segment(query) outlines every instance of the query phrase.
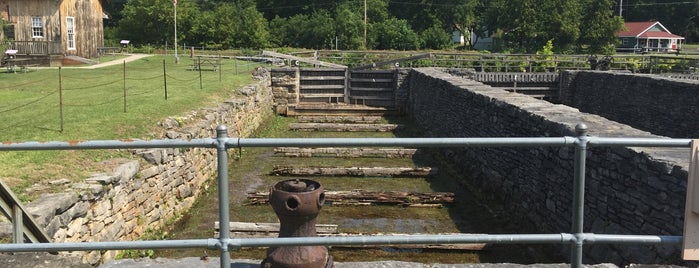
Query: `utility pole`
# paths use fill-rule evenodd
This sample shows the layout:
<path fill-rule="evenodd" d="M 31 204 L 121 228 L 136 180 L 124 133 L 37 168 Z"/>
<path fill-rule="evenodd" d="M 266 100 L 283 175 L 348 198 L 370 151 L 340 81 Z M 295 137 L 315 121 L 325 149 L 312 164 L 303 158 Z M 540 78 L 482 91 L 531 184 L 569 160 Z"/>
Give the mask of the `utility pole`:
<path fill-rule="evenodd" d="M 365 51 L 367 48 L 367 0 L 364 0 L 364 39 L 363 44 Z"/>
<path fill-rule="evenodd" d="M 176 64 L 179 64 L 179 59 L 177 49 L 177 25 L 177 0 L 173 0 L 174 10 L 174 49 Z"/>
<path fill-rule="evenodd" d="M 622 10 L 623 0 L 619 0 L 619 16 L 622 17 L 623 17 L 622 14 Z"/>

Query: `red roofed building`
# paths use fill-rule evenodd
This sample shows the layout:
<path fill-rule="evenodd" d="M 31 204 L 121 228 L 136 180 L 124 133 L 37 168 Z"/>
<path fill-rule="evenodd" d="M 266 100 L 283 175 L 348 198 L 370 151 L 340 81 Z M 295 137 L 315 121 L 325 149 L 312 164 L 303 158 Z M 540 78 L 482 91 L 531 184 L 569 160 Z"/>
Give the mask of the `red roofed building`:
<path fill-rule="evenodd" d="M 678 51 L 681 47 L 681 40 L 684 40 L 684 37 L 673 34 L 659 22 L 653 21 L 649 22 L 626 22 L 623 30 L 617 33 L 617 37 L 620 39 L 620 43 L 616 46 L 618 51 L 654 52 L 663 52 Z"/>

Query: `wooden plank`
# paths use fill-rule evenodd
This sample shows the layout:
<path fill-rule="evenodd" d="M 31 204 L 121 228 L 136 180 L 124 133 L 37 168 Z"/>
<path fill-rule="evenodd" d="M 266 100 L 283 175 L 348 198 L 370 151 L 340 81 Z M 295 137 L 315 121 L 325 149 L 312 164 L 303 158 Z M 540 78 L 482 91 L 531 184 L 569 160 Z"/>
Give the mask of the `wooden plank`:
<path fill-rule="evenodd" d="M 350 90 L 353 91 L 365 91 L 384 92 L 391 92 L 395 89 L 392 88 L 378 87 L 373 88 L 369 87 L 350 87 Z"/>
<path fill-rule="evenodd" d="M 340 80 L 344 81 L 346 77 L 342 76 L 316 76 L 302 75 L 300 78 L 300 80 L 319 81 L 327 81 Z"/>
<path fill-rule="evenodd" d="M 28 240 L 33 243 L 50 243 L 51 241 L 47 234 L 44 231 L 27 212 L 27 211 L 16 196 L 14 195 L 9 187 L 0 180 L 0 200 L 2 204 L 0 207 L 3 214 L 9 219 L 14 219 L 15 215 L 21 215 L 21 221 L 23 226 L 21 231 Z M 15 241 L 15 243 L 21 243 L 24 241 Z M 53 254 L 58 254 L 55 252 L 50 252 Z"/>
<path fill-rule="evenodd" d="M 390 78 L 349 78 L 350 82 L 363 82 L 382 83 L 390 83 L 394 82 L 394 79 Z"/>
<path fill-rule="evenodd" d="M 339 97 L 344 97 L 344 94 L 338 93 L 313 93 L 309 94 L 300 94 L 300 98 L 320 98 Z"/>
<path fill-rule="evenodd" d="M 378 100 L 391 101 L 395 99 L 392 97 L 374 96 L 349 96 L 350 100 Z"/>
<path fill-rule="evenodd" d="M 306 167 L 284 166 L 274 166 L 270 175 L 283 176 L 340 176 L 363 177 L 425 177 L 436 171 L 429 167 Z"/>
<path fill-rule="evenodd" d="M 299 86 L 301 90 L 308 89 L 343 89 L 346 87 L 343 85 L 303 85 L 303 84 Z"/>
<path fill-rule="evenodd" d="M 280 223 L 268 223 L 246 222 L 229 222 L 229 230 L 232 232 L 255 232 L 274 233 L 278 233 L 280 228 Z M 316 224 L 316 232 L 320 234 L 339 233 L 338 229 L 338 225 L 334 224 Z M 218 231 L 220 228 L 220 222 L 215 220 L 214 227 Z"/>
<path fill-rule="evenodd" d="M 287 157 L 336 157 L 353 158 L 366 157 L 389 158 L 407 158 L 411 157 L 416 153 L 417 149 L 393 148 L 348 148 L 340 147 L 336 148 L 332 147 L 316 148 L 284 147 L 278 147 L 274 149 L 275 155 L 281 155 Z"/>
<path fill-rule="evenodd" d="M 361 131 L 369 131 L 386 132 L 396 130 L 405 126 L 398 124 L 356 124 L 322 123 L 293 123 L 289 125 L 291 130 L 302 131 L 346 131 L 350 132 Z"/>
<path fill-rule="evenodd" d="M 404 207 L 438 208 L 445 204 L 449 204 L 454 203 L 455 195 L 451 192 L 428 192 L 424 193 L 418 192 L 381 191 L 352 190 L 354 191 L 325 191 L 325 200 L 326 204 L 336 206 L 355 206 L 378 205 L 394 205 Z M 248 205 L 256 205 L 267 204 L 269 200 L 269 192 L 253 192 L 247 194 Z"/>
<path fill-rule="evenodd" d="M 296 120 L 300 123 L 381 123 L 383 117 L 379 116 L 341 116 L 343 115 L 334 116 L 298 116 Z"/>

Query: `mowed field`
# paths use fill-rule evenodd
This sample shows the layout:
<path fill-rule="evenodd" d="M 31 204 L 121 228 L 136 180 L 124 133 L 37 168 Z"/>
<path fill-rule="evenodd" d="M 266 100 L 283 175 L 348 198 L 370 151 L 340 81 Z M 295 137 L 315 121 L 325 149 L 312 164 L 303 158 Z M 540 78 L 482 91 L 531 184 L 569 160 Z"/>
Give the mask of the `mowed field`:
<path fill-rule="evenodd" d="M 29 72 L 10 73 L 3 68 L 0 72 L 0 142 L 99 140 L 124 139 L 150 139 L 158 122 L 170 116 L 180 116 L 198 108 L 211 106 L 235 94 L 243 86 L 252 82 L 250 71 L 262 64 L 222 59 L 220 73 L 204 66 L 202 71 L 191 70 L 193 60 L 184 56 L 178 65 L 172 56 L 152 56 L 126 63 L 117 58 L 118 64 L 102 68 L 90 69 L 70 67 L 59 68 L 31 68 Z M 80 151 L 36 151 L 0 152 L 0 179 L 11 186 L 20 197 L 27 202 L 41 193 L 56 190 L 48 182 L 62 178 L 78 181 L 94 173 L 111 169 L 109 159 L 129 156 L 127 152 L 116 150 L 84 150 Z"/>

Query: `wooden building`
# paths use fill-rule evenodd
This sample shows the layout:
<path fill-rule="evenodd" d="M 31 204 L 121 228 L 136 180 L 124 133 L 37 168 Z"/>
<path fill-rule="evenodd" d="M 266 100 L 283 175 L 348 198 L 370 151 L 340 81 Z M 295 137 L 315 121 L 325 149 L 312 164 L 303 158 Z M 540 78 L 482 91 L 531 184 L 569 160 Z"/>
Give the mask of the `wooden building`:
<path fill-rule="evenodd" d="M 103 46 L 103 21 L 105 17 L 102 6 L 102 0 L 0 0 L 0 16 L 10 24 L 4 27 L 5 37 L 11 40 L 12 47 L 18 51 L 18 56 L 31 56 L 35 57 L 52 55 L 75 56 L 86 58 L 97 57 L 98 48 Z"/>
<path fill-rule="evenodd" d="M 675 52 L 680 50 L 682 42 L 685 38 L 681 36 L 673 34 L 659 22 L 655 21 L 650 21 L 646 22 L 626 22 L 623 30 L 617 33 L 619 40 L 617 47 L 617 51 L 650 52 Z"/>

